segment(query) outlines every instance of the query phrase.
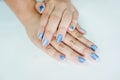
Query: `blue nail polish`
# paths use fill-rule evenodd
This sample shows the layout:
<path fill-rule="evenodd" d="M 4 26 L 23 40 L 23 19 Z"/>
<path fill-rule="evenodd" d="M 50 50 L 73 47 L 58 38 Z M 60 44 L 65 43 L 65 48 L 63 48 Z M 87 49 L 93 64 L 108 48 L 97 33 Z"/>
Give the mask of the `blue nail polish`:
<path fill-rule="evenodd" d="M 39 32 L 38 38 L 41 40 L 43 37 L 44 33 L 42 31 L 40 34 Z"/>
<path fill-rule="evenodd" d="M 57 42 L 62 42 L 63 36 L 64 35 L 60 34 L 57 36 Z"/>
<path fill-rule="evenodd" d="M 49 40 L 48 39 L 44 39 L 42 42 L 43 47 L 44 46 L 47 46 L 49 42 Z"/>
<path fill-rule="evenodd" d="M 90 54 L 90 55 L 93 60 L 97 60 L 99 57 L 97 54 L 93 53 Z"/>
<path fill-rule="evenodd" d="M 65 56 L 64 55 L 60 55 L 60 59 L 63 60 L 65 59 Z"/>
<path fill-rule="evenodd" d="M 91 47 L 90 47 L 93 51 L 97 50 L 97 46 L 95 45 L 91 45 Z"/>
<path fill-rule="evenodd" d="M 45 7 L 41 5 L 39 8 L 39 9 L 41 12 L 44 8 Z"/>
<path fill-rule="evenodd" d="M 69 28 L 71 29 L 69 30 L 74 30 L 74 26 L 71 25 Z"/>
<path fill-rule="evenodd" d="M 83 58 L 79 56 L 78 57 L 78 61 L 82 63 L 84 63 L 86 60 Z"/>

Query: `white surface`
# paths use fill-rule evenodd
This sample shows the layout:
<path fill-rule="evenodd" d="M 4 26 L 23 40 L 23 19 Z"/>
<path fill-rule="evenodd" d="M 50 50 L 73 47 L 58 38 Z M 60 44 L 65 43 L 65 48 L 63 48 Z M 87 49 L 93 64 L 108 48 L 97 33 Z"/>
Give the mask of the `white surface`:
<path fill-rule="evenodd" d="M 21 24 L 14 15 L 3 2 L 0 2 L 0 80 L 120 80 L 120 41 L 120 11 L 120 0 L 80 0 L 78 4 L 78 0 L 74 0 L 73 2 L 79 11 L 80 13 L 80 22 L 81 24 L 87 32 L 87 37 L 91 40 L 95 42 L 99 47 L 100 53 L 99 53 L 101 60 L 99 63 L 95 64 L 91 64 L 87 66 L 83 67 L 75 65 L 65 64 L 59 63 L 54 60 L 41 51 L 32 44 L 28 38 L 22 25 Z"/>

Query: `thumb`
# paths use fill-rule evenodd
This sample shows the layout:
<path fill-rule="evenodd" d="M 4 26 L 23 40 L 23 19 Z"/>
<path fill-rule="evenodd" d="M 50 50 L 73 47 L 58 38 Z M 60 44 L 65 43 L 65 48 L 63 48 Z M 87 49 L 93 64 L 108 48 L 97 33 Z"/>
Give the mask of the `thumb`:
<path fill-rule="evenodd" d="M 35 7 L 37 11 L 38 11 L 41 15 L 44 10 L 45 8 L 45 3 L 43 2 L 37 2 Z"/>

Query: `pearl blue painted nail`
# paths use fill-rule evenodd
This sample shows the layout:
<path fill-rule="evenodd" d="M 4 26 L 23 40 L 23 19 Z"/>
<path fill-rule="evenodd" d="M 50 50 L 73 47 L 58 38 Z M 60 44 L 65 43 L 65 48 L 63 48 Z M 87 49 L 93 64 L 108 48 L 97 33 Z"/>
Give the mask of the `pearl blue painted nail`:
<path fill-rule="evenodd" d="M 65 56 L 64 55 L 60 55 L 60 59 L 63 60 L 65 59 Z"/>
<path fill-rule="evenodd" d="M 86 60 L 83 58 L 79 56 L 78 57 L 78 61 L 82 63 L 84 63 Z"/>
<path fill-rule="evenodd" d="M 94 52 L 95 51 L 97 50 L 97 46 L 95 45 L 91 45 L 90 49 L 91 48 Z"/>
<path fill-rule="evenodd" d="M 69 28 L 70 31 L 73 31 L 74 30 L 74 26 L 71 25 Z"/>
<path fill-rule="evenodd" d="M 49 40 L 48 39 L 44 39 L 42 42 L 43 47 L 44 46 L 47 46 L 49 42 Z"/>
<path fill-rule="evenodd" d="M 41 40 L 43 37 L 44 33 L 42 31 L 40 34 L 39 32 L 38 38 Z"/>
<path fill-rule="evenodd" d="M 57 36 L 57 42 L 62 42 L 63 36 L 64 35 L 60 34 Z"/>
<path fill-rule="evenodd" d="M 97 54 L 93 53 L 90 54 L 90 55 L 93 60 L 97 60 L 99 57 Z"/>
<path fill-rule="evenodd" d="M 44 9 L 44 6 L 41 5 L 39 8 L 40 12 Z"/>

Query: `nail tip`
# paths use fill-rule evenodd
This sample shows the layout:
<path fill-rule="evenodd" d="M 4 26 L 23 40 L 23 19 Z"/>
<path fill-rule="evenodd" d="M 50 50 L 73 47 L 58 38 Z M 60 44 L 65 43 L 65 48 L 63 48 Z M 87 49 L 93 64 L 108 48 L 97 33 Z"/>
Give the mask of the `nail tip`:
<path fill-rule="evenodd" d="M 91 47 L 90 48 L 94 51 L 96 51 L 98 47 L 95 45 L 91 45 Z"/>
<path fill-rule="evenodd" d="M 65 59 L 65 56 L 64 55 L 60 55 L 60 59 L 63 60 Z"/>
<path fill-rule="evenodd" d="M 47 46 L 49 42 L 49 40 L 45 39 L 42 41 L 42 45 L 45 46 Z"/>
<path fill-rule="evenodd" d="M 78 58 L 79 62 L 84 63 L 85 63 L 86 60 L 83 58 L 79 56 Z"/>
<path fill-rule="evenodd" d="M 40 6 L 39 9 L 41 12 L 43 10 L 44 6 Z"/>
<path fill-rule="evenodd" d="M 57 42 L 60 43 L 62 42 L 63 36 L 62 34 L 58 34 L 57 38 Z"/>
<path fill-rule="evenodd" d="M 95 60 L 99 59 L 99 56 L 97 54 L 93 53 L 90 54 L 92 55 L 90 55 L 93 60 Z"/>
<path fill-rule="evenodd" d="M 42 39 L 44 34 L 43 33 L 39 33 L 38 36 L 39 39 L 41 40 Z"/>

